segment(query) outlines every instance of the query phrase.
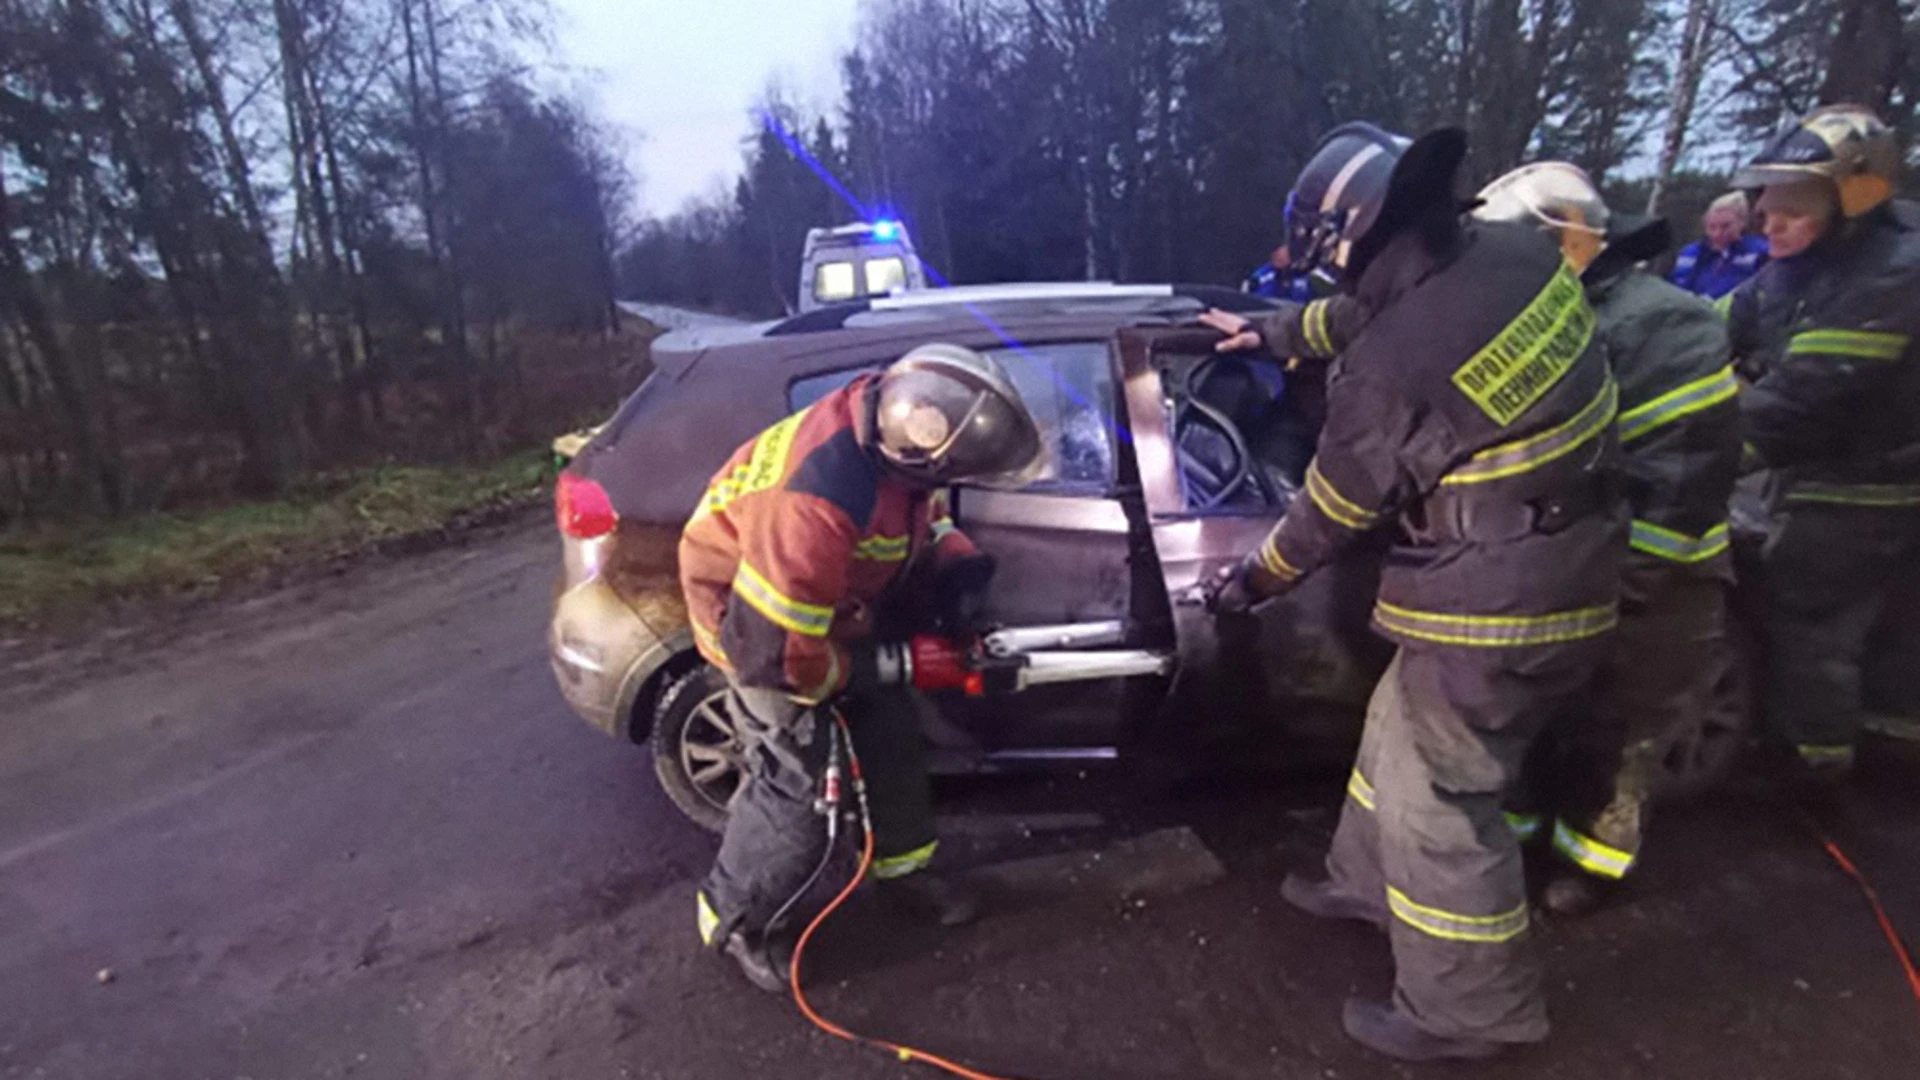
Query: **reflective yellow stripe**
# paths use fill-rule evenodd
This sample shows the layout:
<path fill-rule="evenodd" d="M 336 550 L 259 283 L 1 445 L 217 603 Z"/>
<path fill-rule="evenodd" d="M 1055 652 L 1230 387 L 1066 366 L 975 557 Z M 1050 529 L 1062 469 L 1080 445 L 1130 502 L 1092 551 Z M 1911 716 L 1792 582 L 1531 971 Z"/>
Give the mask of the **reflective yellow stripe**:
<path fill-rule="evenodd" d="M 809 636 L 826 637 L 831 627 L 835 612 L 829 607 L 800 602 L 786 596 L 773 587 L 770 582 L 749 564 L 742 560 L 732 583 L 733 592 L 771 621 L 789 631 Z"/>
<path fill-rule="evenodd" d="M 1730 318 L 1734 294 L 1730 292 L 1712 302 L 1713 310 L 1723 318 Z"/>
<path fill-rule="evenodd" d="M 1426 641 L 1482 647 L 1514 647 L 1580 640 L 1610 631 L 1618 624 L 1618 605 L 1607 605 L 1537 616 L 1476 616 L 1414 611 L 1378 600 L 1374 614 L 1375 621 L 1387 631 Z"/>
<path fill-rule="evenodd" d="M 1278 549 L 1278 534 L 1277 530 L 1268 536 L 1258 553 L 1263 566 L 1268 572 L 1287 581 L 1292 581 L 1301 576 L 1302 572 L 1291 564 Z"/>
<path fill-rule="evenodd" d="M 704 891 L 697 891 L 697 926 L 703 945 L 712 946 L 715 933 L 719 926 L 720 920 Z"/>
<path fill-rule="evenodd" d="M 810 407 L 784 419 L 760 434 L 756 439 L 747 461 L 737 466 L 725 477 L 713 483 L 699 508 L 708 513 L 718 513 L 740 497 L 773 488 L 785 477 L 787 464 L 798 429 L 810 411 Z"/>
<path fill-rule="evenodd" d="M 1897 360 L 1904 355 L 1910 342 L 1909 335 L 1895 332 L 1826 329 L 1802 332 L 1791 337 L 1787 350 L 1788 354 L 1826 354 L 1876 360 Z"/>
<path fill-rule="evenodd" d="M 1535 298 L 1498 335 L 1452 375 L 1451 382 L 1500 426 L 1509 426 L 1549 392 L 1584 354 L 1594 331 L 1595 317 L 1585 298 L 1584 289 L 1569 263 L 1564 263 Z"/>
<path fill-rule="evenodd" d="M 943 515 L 932 520 L 930 524 L 930 531 L 933 541 L 937 543 L 945 539 L 949 535 L 955 533 L 957 529 L 951 517 Z"/>
<path fill-rule="evenodd" d="M 1542 815 L 1531 813 L 1517 813 L 1508 811 L 1502 813 L 1510 829 L 1523 843 L 1531 840 L 1538 835 L 1544 823 Z"/>
<path fill-rule="evenodd" d="M 1571 828 L 1563 821 L 1556 821 L 1552 843 L 1556 851 L 1591 874 L 1619 881 L 1630 870 L 1636 858 L 1634 854 L 1610 846 Z"/>
<path fill-rule="evenodd" d="M 1920 485 L 1835 484 L 1811 482 L 1802 482 L 1791 487 L 1786 496 L 1786 501 L 1881 507 L 1903 507 L 1920 505 Z"/>
<path fill-rule="evenodd" d="M 1460 485 L 1493 481 L 1531 471 L 1570 453 L 1606 432 L 1617 417 L 1618 387 L 1609 376 L 1604 386 L 1592 401 L 1566 422 L 1532 437 L 1481 451 L 1440 480 L 1443 485 Z"/>
<path fill-rule="evenodd" d="M 901 855 L 878 859 L 873 862 L 870 872 L 872 877 L 878 880 L 889 880 L 907 875 L 923 868 L 930 863 L 935 854 L 938 845 L 936 841 Z"/>
<path fill-rule="evenodd" d="M 1330 301 L 1324 299 L 1313 301 L 1306 305 L 1302 317 L 1303 332 L 1309 346 L 1321 357 L 1331 357 L 1336 351 L 1331 339 L 1328 323 L 1330 311 Z"/>
<path fill-rule="evenodd" d="M 1677 562 L 1690 564 L 1704 561 L 1725 552 L 1730 545 L 1730 528 L 1724 523 L 1713 526 L 1702 536 L 1694 537 L 1647 522 L 1635 519 L 1631 524 L 1630 543 L 1634 550 Z"/>
<path fill-rule="evenodd" d="M 854 555 L 856 559 L 887 562 L 903 561 L 909 556 L 911 540 L 908 536 L 893 537 L 883 536 L 873 536 L 861 542 L 856 546 Z"/>
<path fill-rule="evenodd" d="M 702 509 L 710 513 L 716 513 L 723 510 L 742 494 L 742 488 L 747 472 L 747 466 L 743 464 L 737 467 L 726 477 L 714 482 L 706 494 Z"/>
<path fill-rule="evenodd" d="M 1388 904 L 1394 915 L 1409 925 L 1432 936 L 1448 940 L 1476 943 L 1500 943 L 1510 940 L 1526 930 L 1529 922 L 1529 911 L 1525 901 L 1510 912 L 1491 916 L 1460 915 L 1417 903 L 1397 888 L 1388 885 Z"/>
<path fill-rule="evenodd" d="M 1621 441 L 1630 441 L 1660 427 L 1734 399 L 1738 393 L 1738 385 L 1732 367 L 1728 367 L 1714 374 L 1686 384 L 1643 404 L 1621 413 L 1619 419 Z"/>
<path fill-rule="evenodd" d="M 1356 765 L 1350 776 L 1347 792 L 1360 806 L 1369 811 L 1376 811 L 1376 791 Z"/>
<path fill-rule="evenodd" d="M 1310 463 L 1306 476 L 1306 489 L 1313 502 L 1331 519 L 1349 529 L 1356 530 L 1366 529 L 1378 520 L 1379 514 L 1365 509 L 1342 495 L 1331 483 L 1320 470 L 1316 460 Z"/>
<path fill-rule="evenodd" d="M 1827 765 L 1851 763 L 1855 757 L 1854 747 L 1847 745 L 1812 745 L 1804 744 L 1796 747 L 1797 752 L 1803 761 L 1810 765 Z"/>
<path fill-rule="evenodd" d="M 785 476 L 788 459 L 799 428 L 811 410 L 811 406 L 771 426 L 759 436 L 745 466 L 744 491 L 753 492 L 769 489 L 779 483 Z"/>
<path fill-rule="evenodd" d="M 731 670 L 731 663 L 720 643 L 718 634 L 693 619 L 689 620 L 699 650 L 708 660 L 725 670 Z"/>

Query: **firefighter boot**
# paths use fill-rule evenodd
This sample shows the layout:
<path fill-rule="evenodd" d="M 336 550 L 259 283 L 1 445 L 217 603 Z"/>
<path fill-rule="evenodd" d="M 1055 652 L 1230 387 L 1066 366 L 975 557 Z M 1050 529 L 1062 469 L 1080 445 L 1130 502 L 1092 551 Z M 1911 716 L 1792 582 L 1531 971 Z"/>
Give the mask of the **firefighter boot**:
<path fill-rule="evenodd" d="M 722 951 L 734 961 L 748 980 L 758 989 L 773 994 L 784 994 L 790 990 L 792 965 L 792 945 L 779 938 L 751 937 L 737 930 L 728 937 Z"/>
<path fill-rule="evenodd" d="M 1483 1060 L 1499 1056 L 1506 1048 L 1504 1044 L 1471 1038 L 1445 1038 L 1425 1032 L 1390 1004 L 1355 997 L 1347 1000 L 1343 1013 L 1343 1028 L 1350 1038 L 1375 1052 L 1406 1062 L 1425 1062 L 1445 1060 Z"/>
<path fill-rule="evenodd" d="M 973 921 L 979 915 L 981 900 L 978 891 L 963 880 L 928 870 L 922 870 L 899 877 L 877 880 L 877 893 L 887 905 L 918 920 L 946 927 L 956 927 Z"/>
<path fill-rule="evenodd" d="M 1387 925 L 1387 914 L 1383 909 L 1336 890 L 1330 881 L 1311 881 L 1296 874 L 1288 874 L 1283 880 L 1280 890 L 1282 898 L 1293 907 L 1315 918 L 1366 922 L 1382 929 Z"/>

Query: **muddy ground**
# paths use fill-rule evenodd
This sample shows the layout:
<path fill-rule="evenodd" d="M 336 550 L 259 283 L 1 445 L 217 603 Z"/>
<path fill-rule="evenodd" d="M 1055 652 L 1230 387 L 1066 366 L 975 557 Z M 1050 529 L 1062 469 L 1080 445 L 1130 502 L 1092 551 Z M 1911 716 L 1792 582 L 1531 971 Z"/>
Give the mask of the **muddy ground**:
<path fill-rule="evenodd" d="M 51 653 L 17 642 L 0 660 L 0 1077 L 273 1080 L 304 1078 L 898 1077 L 919 1071 L 813 1033 L 787 1003 L 756 993 L 694 944 L 691 891 L 714 846 L 659 794 L 640 750 L 611 742 L 565 712 L 546 666 L 542 633 L 556 549 L 537 519 L 431 554 L 377 562 L 281 591 L 100 633 Z M 1438 1076 L 1798 1079 L 1920 1077 L 1920 1014 L 1864 902 L 1775 793 L 1751 782 L 1664 820 L 1631 902 L 1584 922 L 1541 925 L 1556 1032 L 1548 1044 L 1486 1068 L 1405 1069 L 1365 1055 L 1338 1031 L 1341 998 L 1386 990 L 1391 968 L 1383 939 L 1367 928 L 1318 926 L 1278 902 L 1279 877 L 1324 844 L 1340 794 L 1339 776 L 1243 778 L 1146 798 L 1105 775 L 1063 775 L 952 782 L 942 789 L 950 853 L 986 880 L 992 907 L 978 925 L 942 935 L 906 925 L 859 899 L 819 942 L 810 968 L 819 1006 L 844 1022 L 1019 1076 L 1110 1080 Z M 1833 816 L 1837 838 L 1874 879 L 1896 922 L 1920 929 L 1920 771 L 1881 762 Z"/>

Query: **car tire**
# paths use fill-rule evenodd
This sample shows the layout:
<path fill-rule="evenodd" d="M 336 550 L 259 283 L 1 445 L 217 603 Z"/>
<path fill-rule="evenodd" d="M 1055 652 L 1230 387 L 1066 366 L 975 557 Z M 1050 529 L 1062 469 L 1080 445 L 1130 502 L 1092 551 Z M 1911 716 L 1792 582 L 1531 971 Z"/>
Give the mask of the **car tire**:
<path fill-rule="evenodd" d="M 661 695 L 649 740 L 655 772 L 668 798 L 692 822 L 716 834 L 725 827 L 728 801 L 743 777 L 743 751 L 728 702 L 728 680 L 712 665 L 703 664 L 675 679 Z"/>
<path fill-rule="evenodd" d="M 1656 798 L 1665 803 L 1682 803 L 1702 797 L 1727 780 L 1746 752 L 1754 731 L 1753 642 L 1736 620 L 1730 630 L 1730 645 L 1711 692 L 1709 704 L 1698 719 L 1664 735 L 1655 743 L 1653 788 Z"/>

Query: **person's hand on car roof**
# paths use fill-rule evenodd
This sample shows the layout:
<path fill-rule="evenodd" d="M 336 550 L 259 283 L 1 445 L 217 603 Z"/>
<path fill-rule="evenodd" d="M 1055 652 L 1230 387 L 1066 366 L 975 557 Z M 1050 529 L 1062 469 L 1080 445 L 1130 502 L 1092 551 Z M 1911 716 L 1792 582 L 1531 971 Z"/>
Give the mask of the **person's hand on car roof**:
<path fill-rule="evenodd" d="M 1253 322 L 1245 317 L 1219 309 L 1209 309 L 1201 314 L 1198 319 L 1201 324 L 1227 335 L 1225 339 L 1215 345 L 1217 352 L 1233 352 L 1259 349 L 1264 340 Z"/>

